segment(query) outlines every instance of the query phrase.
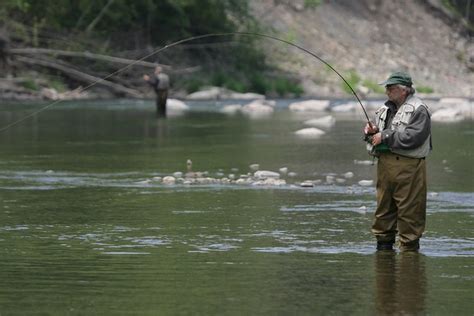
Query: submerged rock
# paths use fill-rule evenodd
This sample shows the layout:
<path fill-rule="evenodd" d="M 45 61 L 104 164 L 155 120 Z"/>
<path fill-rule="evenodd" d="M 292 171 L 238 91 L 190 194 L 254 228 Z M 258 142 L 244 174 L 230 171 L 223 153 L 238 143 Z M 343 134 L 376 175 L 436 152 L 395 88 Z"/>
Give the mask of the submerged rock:
<path fill-rule="evenodd" d="M 333 116 L 327 115 L 329 116 L 323 116 L 325 117 L 311 119 L 304 122 L 305 125 L 321 127 L 325 127 L 327 128 L 331 127 L 335 124 L 336 120 Z"/>
<path fill-rule="evenodd" d="M 298 112 L 319 111 L 324 111 L 328 109 L 329 107 L 330 101 L 328 100 L 305 100 L 307 101 L 294 102 L 289 105 L 289 109 L 292 111 Z"/>
<path fill-rule="evenodd" d="M 221 113 L 230 114 L 235 114 L 241 111 L 242 109 L 242 105 L 237 104 L 233 104 L 231 105 L 227 105 L 223 107 L 220 111 Z"/>
<path fill-rule="evenodd" d="M 317 128 L 313 128 L 315 127 L 311 128 L 306 128 L 296 131 L 295 134 L 302 137 L 316 138 L 321 136 L 325 134 L 325 132 Z"/>

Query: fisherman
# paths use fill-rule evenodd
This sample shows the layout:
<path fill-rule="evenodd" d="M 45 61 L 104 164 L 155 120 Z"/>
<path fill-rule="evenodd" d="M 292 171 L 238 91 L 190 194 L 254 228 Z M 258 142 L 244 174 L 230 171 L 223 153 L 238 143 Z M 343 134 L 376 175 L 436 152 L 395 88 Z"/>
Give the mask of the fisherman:
<path fill-rule="evenodd" d="M 154 73 L 151 77 L 145 74 L 142 78 L 147 82 L 153 87 L 157 95 L 156 102 L 157 117 L 166 117 L 166 106 L 168 94 L 170 83 L 168 75 L 162 72 L 162 68 L 158 65 L 155 69 Z"/>
<path fill-rule="evenodd" d="M 2 32 L 0 32 L 0 69 L 3 69 L 2 73 L 7 73 L 9 64 L 9 39 L 7 35 Z"/>
<path fill-rule="evenodd" d="M 385 88 L 388 99 L 382 107 L 375 112 L 375 123 L 367 123 L 364 130 L 368 144 L 369 153 L 378 158 L 377 175 L 377 207 L 372 227 L 372 231 L 377 240 L 377 250 L 392 250 L 397 232 L 400 251 L 419 251 L 419 240 L 425 230 L 427 188 L 426 179 L 426 163 L 425 158 L 430 152 L 432 148 L 430 111 L 423 101 L 416 97 L 411 76 L 403 72 L 395 72 L 385 81 L 381 83 Z"/>

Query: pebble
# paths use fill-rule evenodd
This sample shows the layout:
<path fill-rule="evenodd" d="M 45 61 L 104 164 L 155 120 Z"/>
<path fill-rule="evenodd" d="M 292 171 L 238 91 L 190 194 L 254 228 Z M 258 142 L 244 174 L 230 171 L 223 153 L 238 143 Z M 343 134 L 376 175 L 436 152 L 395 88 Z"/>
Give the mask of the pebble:
<path fill-rule="evenodd" d="M 374 181 L 372 180 L 361 180 L 357 183 L 361 186 L 366 187 L 372 186 L 374 183 Z"/>

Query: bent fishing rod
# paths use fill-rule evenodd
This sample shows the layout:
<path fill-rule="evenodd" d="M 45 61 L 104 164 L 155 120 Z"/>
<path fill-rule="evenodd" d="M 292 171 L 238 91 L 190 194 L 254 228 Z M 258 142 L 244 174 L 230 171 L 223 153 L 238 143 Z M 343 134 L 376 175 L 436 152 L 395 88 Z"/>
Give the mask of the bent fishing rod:
<path fill-rule="evenodd" d="M 234 35 L 245 36 L 259 37 L 274 40 L 294 47 L 312 56 L 327 66 L 340 77 L 350 90 L 357 100 L 363 111 L 369 125 L 372 125 L 366 110 L 356 92 L 344 77 L 330 64 L 322 58 L 313 52 L 301 46 L 286 40 L 270 35 L 252 32 L 228 32 L 224 33 L 212 33 L 190 37 L 176 41 L 166 45 L 139 59 L 132 62 L 126 66 L 114 72 L 91 83 L 85 87 L 77 90 L 80 93 L 87 90 L 92 87 L 101 82 L 130 68 L 136 64 L 163 51 L 184 43 L 200 39 L 216 37 L 221 37 Z M 0 127 L 0 132 L 5 131 L 29 118 L 38 114 L 63 101 L 64 100 L 56 100 L 25 116 L 1 128 Z"/>

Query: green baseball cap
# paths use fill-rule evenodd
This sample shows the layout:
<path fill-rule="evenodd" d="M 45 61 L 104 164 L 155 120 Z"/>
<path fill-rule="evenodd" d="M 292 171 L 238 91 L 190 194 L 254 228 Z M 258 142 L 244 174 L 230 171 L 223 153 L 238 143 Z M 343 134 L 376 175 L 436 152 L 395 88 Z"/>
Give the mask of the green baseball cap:
<path fill-rule="evenodd" d="M 409 87 L 411 87 L 413 83 L 412 80 L 411 76 L 407 73 L 403 72 L 396 72 L 392 74 L 391 74 L 389 78 L 380 84 L 380 85 L 387 86 L 396 84 L 400 84 Z"/>

